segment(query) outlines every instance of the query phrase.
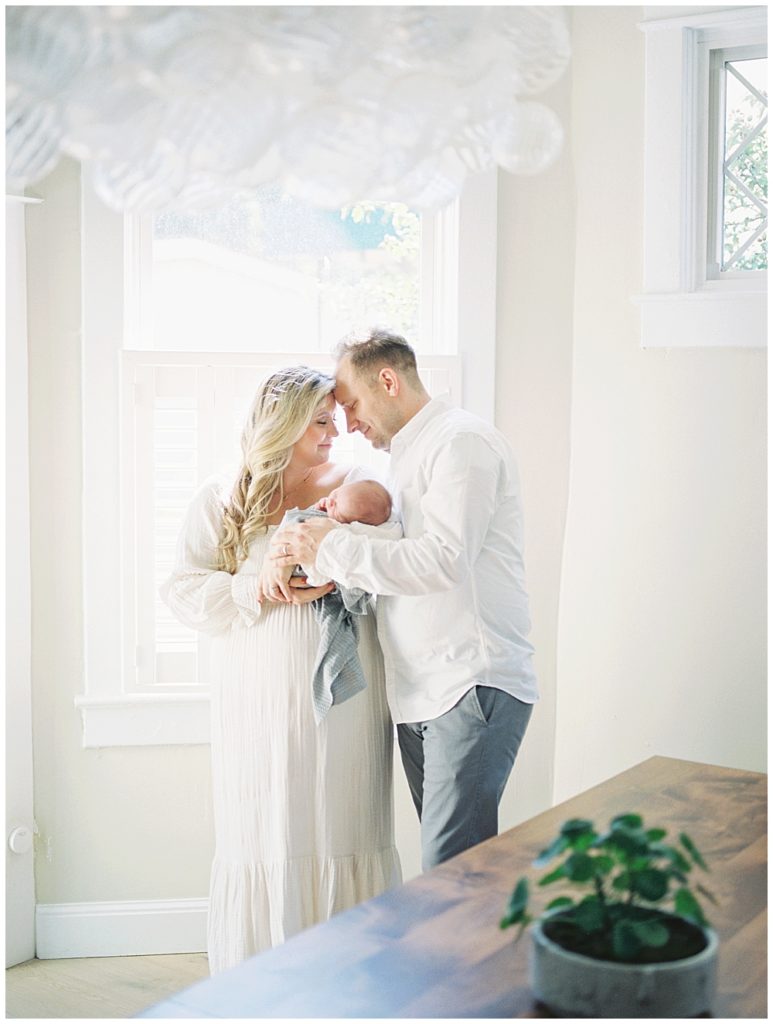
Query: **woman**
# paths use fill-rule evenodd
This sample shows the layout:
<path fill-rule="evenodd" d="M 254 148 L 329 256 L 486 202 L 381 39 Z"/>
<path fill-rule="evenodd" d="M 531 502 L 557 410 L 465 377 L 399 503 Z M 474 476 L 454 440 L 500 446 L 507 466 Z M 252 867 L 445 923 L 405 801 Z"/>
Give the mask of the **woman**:
<path fill-rule="evenodd" d="M 307 927 L 380 892 L 400 880 L 399 860 L 393 843 L 391 726 L 384 691 L 383 665 L 372 615 L 362 622 L 359 653 L 369 684 L 365 690 L 331 710 L 319 727 L 314 723 L 311 683 L 319 633 L 311 603 L 333 587 L 301 589 L 304 581 L 295 579 L 292 602 L 259 600 L 261 567 L 271 534 L 288 508 L 313 504 L 352 475 L 328 460 L 335 435 L 333 379 L 306 367 L 292 367 L 273 374 L 259 387 L 242 438 L 243 464 L 229 497 L 215 480 L 204 485 L 191 503 L 180 538 L 175 569 L 161 591 L 165 601 L 182 623 L 212 635 L 212 765 L 216 848 L 211 877 L 208 946 L 211 973 L 219 972 Z"/>

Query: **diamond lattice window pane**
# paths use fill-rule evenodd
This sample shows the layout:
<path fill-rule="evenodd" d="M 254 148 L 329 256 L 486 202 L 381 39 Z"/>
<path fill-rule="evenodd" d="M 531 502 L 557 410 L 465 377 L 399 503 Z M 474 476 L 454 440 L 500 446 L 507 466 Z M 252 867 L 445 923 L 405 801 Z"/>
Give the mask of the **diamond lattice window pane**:
<path fill-rule="evenodd" d="M 725 111 L 723 234 L 723 270 L 762 270 L 767 268 L 767 89 L 766 84 L 767 58 L 744 60 L 726 61 L 725 66 L 726 105 Z"/>

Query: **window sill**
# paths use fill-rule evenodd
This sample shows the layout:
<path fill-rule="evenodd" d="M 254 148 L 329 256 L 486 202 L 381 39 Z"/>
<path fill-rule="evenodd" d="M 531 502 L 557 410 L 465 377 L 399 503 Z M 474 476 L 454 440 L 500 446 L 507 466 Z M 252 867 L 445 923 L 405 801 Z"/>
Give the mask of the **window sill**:
<path fill-rule="evenodd" d="M 767 344 L 767 295 L 765 290 L 751 284 L 747 289 L 717 287 L 714 282 L 704 290 L 689 292 L 649 293 L 632 297 L 641 310 L 641 348 L 684 348 L 688 347 L 765 348 Z"/>
<path fill-rule="evenodd" d="M 79 696 L 75 697 L 75 705 L 81 712 L 83 728 L 83 748 L 134 746 L 201 745 L 210 742 L 210 700 L 208 694 L 132 694 L 113 697 Z"/>

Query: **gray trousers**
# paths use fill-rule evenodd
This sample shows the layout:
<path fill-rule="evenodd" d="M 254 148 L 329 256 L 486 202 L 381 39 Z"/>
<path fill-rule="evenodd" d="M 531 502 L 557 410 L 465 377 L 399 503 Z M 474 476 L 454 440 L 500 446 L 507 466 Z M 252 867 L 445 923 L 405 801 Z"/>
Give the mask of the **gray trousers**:
<path fill-rule="evenodd" d="M 534 707 L 494 687 L 473 686 L 454 707 L 436 719 L 398 725 L 398 739 L 403 763 L 412 797 L 421 822 L 422 868 L 426 870 L 498 833 L 498 805 Z"/>

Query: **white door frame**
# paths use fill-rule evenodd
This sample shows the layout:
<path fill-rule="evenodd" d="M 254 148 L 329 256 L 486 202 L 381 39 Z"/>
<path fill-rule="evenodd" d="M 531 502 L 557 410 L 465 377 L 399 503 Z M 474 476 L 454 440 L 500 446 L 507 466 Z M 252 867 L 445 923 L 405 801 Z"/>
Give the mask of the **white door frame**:
<path fill-rule="evenodd" d="M 6 680 L 6 968 L 35 957 L 35 920 L 32 722 L 31 699 L 31 590 L 29 469 L 28 358 L 27 346 L 25 206 L 29 200 L 6 196 L 6 432 L 5 443 L 6 471 Z"/>

